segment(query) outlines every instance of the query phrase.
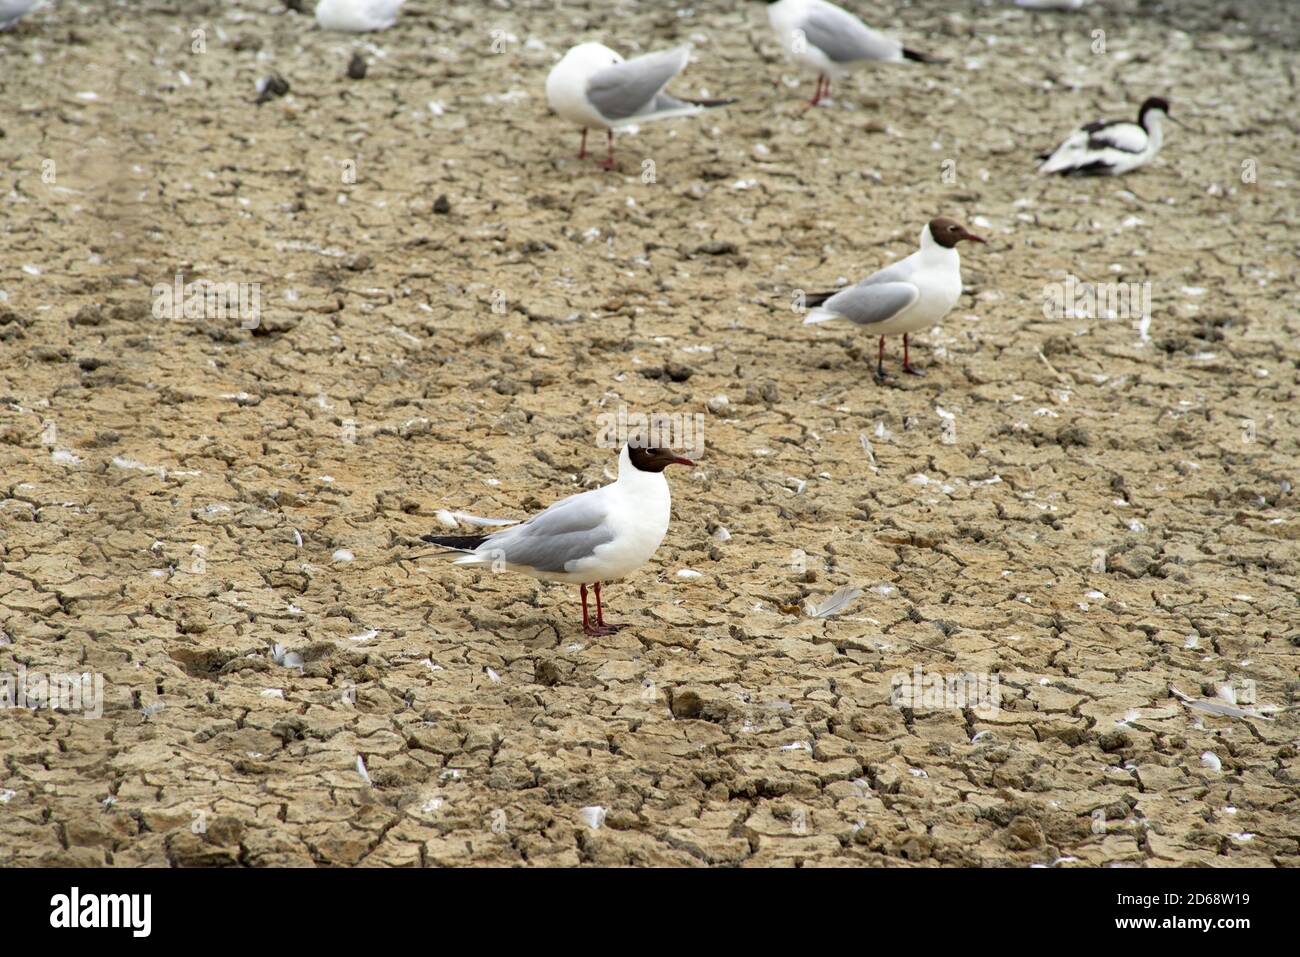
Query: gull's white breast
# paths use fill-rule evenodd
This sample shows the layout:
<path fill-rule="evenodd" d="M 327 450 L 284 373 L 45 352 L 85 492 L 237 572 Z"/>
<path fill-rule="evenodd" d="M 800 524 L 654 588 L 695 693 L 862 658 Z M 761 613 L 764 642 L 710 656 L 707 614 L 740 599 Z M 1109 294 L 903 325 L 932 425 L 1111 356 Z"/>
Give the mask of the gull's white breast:
<path fill-rule="evenodd" d="M 918 288 L 918 297 L 912 304 L 887 320 L 862 327 L 874 335 L 894 335 L 925 330 L 937 325 L 959 300 L 963 289 L 960 272 L 960 258 L 955 248 L 945 248 L 935 245 L 913 254 L 908 258 L 917 264 L 915 270 L 905 280 Z"/>
<path fill-rule="evenodd" d="M 615 534 L 612 540 L 596 548 L 593 556 L 575 563 L 570 573 L 575 581 L 613 580 L 627 576 L 650 560 L 666 535 L 671 515 L 671 501 L 668 483 L 662 473 L 639 472 L 603 489 L 608 491 L 609 517 L 606 521 Z"/>
<path fill-rule="evenodd" d="M 611 125 L 594 107 L 587 97 L 587 86 L 593 73 L 605 67 L 622 61 L 622 57 L 614 51 L 600 44 L 588 43 L 572 49 L 555 65 L 547 76 L 545 90 L 549 106 L 559 116 L 581 127 L 607 128 Z"/>

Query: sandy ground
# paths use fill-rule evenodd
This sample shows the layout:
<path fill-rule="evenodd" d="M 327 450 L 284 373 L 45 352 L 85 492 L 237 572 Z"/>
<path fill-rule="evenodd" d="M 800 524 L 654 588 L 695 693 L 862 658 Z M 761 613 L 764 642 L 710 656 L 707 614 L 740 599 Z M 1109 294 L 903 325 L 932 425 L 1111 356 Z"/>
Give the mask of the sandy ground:
<path fill-rule="evenodd" d="M 151 865 L 1294 865 L 1300 862 L 1300 725 L 1294 711 L 1240 719 L 1190 710 L 1169 691 L 1285 708 L 1300 699 L 1297 483 L 1297 78 L 1300 8 L 1291 3 L 1111 2 L 1084 14 L 1038 14 L 978 2 L 854 3 L 872 22 L 949 63 L 875 69 L 836 86 L 830 107 L 804 111 L 813 84 L 782 62 L 757 3 L 409 3 L 397 29 L 362 39 L 325 34 L 275 1 L 64 2 L 0 36 L 0 397 L 0 674 L 73 671 L 103 676 L 103 717 L 21 708 L 0 713 L 0 863 Z M 653 563 L 605 592 L 618 635 L 584 638 L 573 588 L 442 565 L 419 540 L 443 509 L 513 517 L 611 477 L 615 452 L 597 444 L 599 416 L 618 409 L 707 416 L 699 468 L 671 471 L 674 522 Z M 963 249 L 967 296 L 912 352 L 929 376 L 872 381 L 875 342 L 847 328 L 800 325 L 793 290 L 824 288 L 911 252 L 921 224 L 941 212 L 975 223 L 991 245 Z M 631 53 L 691 41 L 697 53 L 677 89 L 741 98 L 733 107 L 620 135 L 615 173 L 575 159 L 578 133 L 546 113 L 542 82 L 559 51 L 587 35 Z M 1166 94 L 1183 120 L 1154 164 L 1120 181 L 1046 181 L 1031 159 L 1083 118 L 1129 114 L 1149 94 Z M 1095 282 L 1151 282 L 1151 321 L 1044 315 L 1044 288 L 1070 274 Z M 260 284 L 261 320 L 157 318 L 152 286 L 199 279 Z M 895 706 L 890 682 L 919 666 L 928 674 L 982 673 L 1000 682 L 997 712 Z M 803 612 L 844 584 L 864 594 L 830 620 Z M 278 71 L 290 93 L 255 106 L 256 82 Z M 344 76 L 354 51 L 369 61 L 365 79 Z"/>

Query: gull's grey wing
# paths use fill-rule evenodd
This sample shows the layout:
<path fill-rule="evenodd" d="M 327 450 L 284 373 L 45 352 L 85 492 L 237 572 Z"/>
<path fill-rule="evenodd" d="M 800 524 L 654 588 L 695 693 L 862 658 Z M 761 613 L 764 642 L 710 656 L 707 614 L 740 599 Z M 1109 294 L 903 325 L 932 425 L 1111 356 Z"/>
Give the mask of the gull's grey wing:
<path fill-rule="evenodd" d="M 597 547 L 613 540 L 614 534 L 606 523 L 607 513 L 600 498 L 587 493 L 579 493 L 555 503 L 523 524 L 494 533 L 477 550 L 482 554 L 498 554 L 509 564 L 530 567 L 540 571 L 557 573 L 567 571 L 569 564 L 592 555 Z"/>
<path fill-rule="evenodd" d="M 887 281 L 873 282 L 869 280 L 844 290 L 827 300 L 821 308 L 863 325 L 868 325 L 885 321 L 893 317 L 916 301 L 919 296 L 919 288 L 912 283 L 903 281 Z"/>
<path fill-rule="evenodd" d="M 909 281 L 915 269 L 909 257 L 881 269 L 855 285 L 861 286 L 892 282 Z"/>
<path fill-rule="evenodd" d="M 683 46 L 671 50 L 652 53 L 603 68 L 591 76 L 586 89 L 587 98 L 605 118 L 613 120 L 629 118 L 639 113 L 653 111 L 656 100 L 669 81 L 684 68 L 689 58 L 689 47 Z"/>
<path fill-rule="evenodd" d="M 808 43 L 820 49 L 832 62 L 843 63 L 866 60 L 883 60 L 894 59 L 901 55 L 902 46 L 900 42 L 868 28 L 852 15 L 836 7 L 820 7 L 811 11 L 797 27 L 803 31 Z"/>

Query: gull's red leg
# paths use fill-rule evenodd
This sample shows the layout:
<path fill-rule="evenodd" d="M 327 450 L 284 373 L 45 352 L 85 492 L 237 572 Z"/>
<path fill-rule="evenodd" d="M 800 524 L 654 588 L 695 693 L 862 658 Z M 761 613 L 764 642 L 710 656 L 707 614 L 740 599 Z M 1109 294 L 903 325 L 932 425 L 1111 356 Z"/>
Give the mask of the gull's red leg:
<path fill-rule="evenodd" d="M 820 73 L 817 80 L 816 89 L 813 98 L 808 102 L 808 106 L 812 107 L 818 105 L 822 97 L 823 82 L 825 78 Z"/>
<path fill-rule="evenodd" d="M 905 333 L 903 337 L 904 351 L 904 356 L 903 369 L 904 373 L 916 376 L 923 376 L 927 373 L 923 370 L 913 368 L 910 364 L 908 349 L 908 334 Z"/>
<path fill-rule="evenodd" d="M 604 620 L 601 599 L 601 582 L 596 582 L 594 586 L 597 610 L 597 624 L 598 628 L 603 629 L 605 633 L 612 633 L 625 626 L 618 624 L 607 624 Z"/>
<path fill-rule="evenodd" d="M 613 154 L 613 142 L 612 129 L 607 129 L 607 157 L 602 165 L 605 170 L 612 170 L 614 165 Z"/>
<path fill-rule="evenodd" d="M 590 623 L 588 614 L 587 593 L 587 588 L 585 583 L 580 584 L 580 594 L 582 610 L 583 624 L 583 631 L 587 634 L 594 634 L 593 629 Z"/>
<path fill-rule="evenodd" d="M 586 146 L 588 130 L 584 127 L 582 131 L 581 146 L 580 151 L 577 158 L 581 160 L 586 157 Z"/>

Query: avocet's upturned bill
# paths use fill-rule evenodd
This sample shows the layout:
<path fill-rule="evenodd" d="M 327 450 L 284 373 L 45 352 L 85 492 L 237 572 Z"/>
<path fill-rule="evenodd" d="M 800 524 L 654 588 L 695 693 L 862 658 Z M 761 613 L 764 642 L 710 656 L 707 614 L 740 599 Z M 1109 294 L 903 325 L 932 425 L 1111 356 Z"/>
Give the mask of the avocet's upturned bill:
<path fill-rule="evenodd" d="M 321 29 L 344 32 L 367 32 L 385 30 L 396 24 L 400 8 L 406 0 L 320 0 L 315 9 L 316 20 Z"/>
<path fill-rule="evenodd" d="M 767 12 L 770 24 L 787 58 L 818 75 L 817 90 L 808 105 L 815 106 L 829 93 L 831 80 L 843 77 L 866 63 L 883 62 L 895 63 L 905 61 L 936 62 L 935 58 L 905 47 L 900 41 L 867 27 L 858 17 L 825 0 L 766 0 L 769 4 Z"/>
<path fill-rule="evenodd" d="M 668 450 L 625 447 L 620 451 L 617 481 L 611 484 L 565 498 L 521 524 L 482 535 L 460 536 L 426 535 L 422 540 L 446 547 L 445 555 L 457 555 L 455 563 L 523 573 L 538 579 L 580 584 L 584 632 L 590 635 L 610 634 L 621 626 L 604 622 L 600 584 L 626 576 L 650 560 L 665 536 L 671 513 L 670 489 L 662 471 L 670 464 L 693 466 L 693 462 Z M 593 626 L 588 615 L 587 585 L 594 583 L 596 620 Z"/>
<path fill-rule="evenodd" d="M 959 300 L 963 289 L 957 243 L 963 240 L 985 243 L 984 239 L 971 233 L 960 223 L 943 216 L 930 221 L 919 234 L 920 249 L 906 258 L 873 274 L 858 284 L 833 293 L 814 294 L 806 297 L 806 304 L 814 307 L 804 319 L 805 325 L 846 318 L 880 337 L 876 378 L 884 378 L 883 361 L 886 335 L 902 334 L 904 347 L 903 371 L 912 375 L 924 375 L 923 371 L 911 367 L 908 351 L 908 334 L 935 326 Z"/>
<path fill-rule="evenodd" d="M 1170 119 L 1168 101 L 1159 97 L 1150 97 L 1143 102 L 1136 122 L 1118 120 L 1094 121 L 1077 128 L 1054 150 L 1038 155 L 1044 161 L 1038 169 L 1043 174 L 1077 175 L 1117 175 L 1128 172 L 1148 163 L 1159 151 L 1163 142 L 1162 119 Z"/>
<path fill-rule="evenodd" d="M 38 4 L 41 0 L 0 0 L 0 31 L 11 29 L 17 22 Z"/>
<path fill-rule="evenodd" d="M 626 60 L 617 52 L 599 43 L 589 42 L 572 47 L 548 74 L 545 87 L 548 104 L 555 113 L 582 128 L 582 144 L 578 158 L 585 158 L 588 128 L 603 128 L 607 131 L 608 153 L 603 165 L 607 170 L 613 167 L 613 128 L 630 124 L 697 114 L 708 108 L 722 106 L 735 102 L 731 99 L 695 100 L 673 96 L 665 92 L 665 87 L 688 63 L 691 47 L 687 45 Z"/>

